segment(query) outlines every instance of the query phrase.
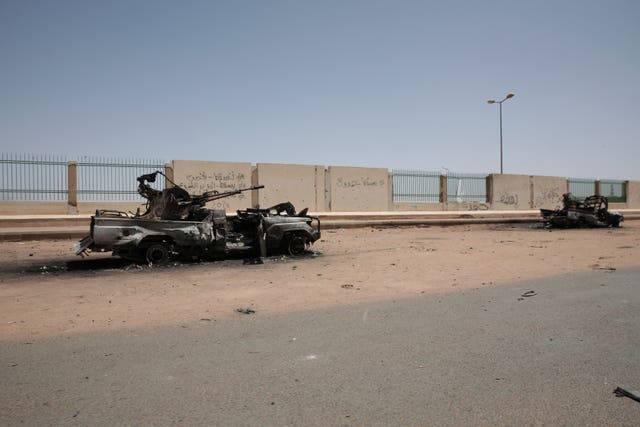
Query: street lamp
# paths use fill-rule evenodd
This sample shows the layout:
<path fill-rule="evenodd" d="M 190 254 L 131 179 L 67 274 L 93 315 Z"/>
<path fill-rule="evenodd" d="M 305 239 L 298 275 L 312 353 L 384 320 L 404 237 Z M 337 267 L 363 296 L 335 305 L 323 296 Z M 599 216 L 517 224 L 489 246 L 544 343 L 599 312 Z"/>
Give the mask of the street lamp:
<path fill-rule="evenodd" d="M 488 100 L 487 103 L 489 104 L 493 104 L 498 103 L 500 107 L 500 174 L 503 174 L 503 159 L 502 126 L 502 103 L 508 99 L 513 98 L 515 95 L 512 93 L 508 93 L 505 98 L 500 101 L 492 100 Z"/>

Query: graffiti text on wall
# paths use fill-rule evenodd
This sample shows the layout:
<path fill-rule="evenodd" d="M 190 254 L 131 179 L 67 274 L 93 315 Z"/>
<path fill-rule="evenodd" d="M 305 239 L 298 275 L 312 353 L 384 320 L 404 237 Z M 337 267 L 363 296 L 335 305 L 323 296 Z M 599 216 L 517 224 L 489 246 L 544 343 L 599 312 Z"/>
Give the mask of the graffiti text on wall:
<path fill-rule="evenodd" d="M 233 171 L 223 172 L 217 173 L 201 171 L 195 174 L 190 174 L 186 176 L 185 180 L 180 182 L 179 185 L 191 193 L 196 194 L 201 194 L 210 191 L 224 192 L 246 187 L 246 174 Z"/>
<path fill-rule="evenodd" d="M 365 187 L 384 186 L 385 182 L 383 179 L 377 180 L 366 177 L 363 177 L 355 179 L 349 179 L 347 180 L 340 177 L 336 179 L 336 186 L 339 188 L 351 188 L 364 186 Z"/>

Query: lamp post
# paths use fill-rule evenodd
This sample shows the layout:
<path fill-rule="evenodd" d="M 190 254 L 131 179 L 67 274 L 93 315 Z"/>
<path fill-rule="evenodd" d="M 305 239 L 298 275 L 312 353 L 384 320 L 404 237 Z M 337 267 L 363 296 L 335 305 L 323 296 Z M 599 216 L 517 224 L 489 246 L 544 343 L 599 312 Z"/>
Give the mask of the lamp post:
<path fill-rule="evenodd" d="M 502 139 L 503 141 L 502 132 L 502 103 L 508 99 L 513 98 L 515 95 L 512 93 L 508 93 L 505 98 L 500 101 L 492 100 L 488 100 L 487 103 L 489 104 L 493 104 L 498 103 L 500 108 L 500 174 L 503 174 L 503 144 Z"/>

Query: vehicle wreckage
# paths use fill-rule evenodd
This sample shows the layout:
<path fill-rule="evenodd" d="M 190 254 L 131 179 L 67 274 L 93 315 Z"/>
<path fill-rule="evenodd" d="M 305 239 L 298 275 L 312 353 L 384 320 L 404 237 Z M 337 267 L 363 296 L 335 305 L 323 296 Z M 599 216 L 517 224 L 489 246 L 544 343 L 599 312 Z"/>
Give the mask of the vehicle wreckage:
<path fill-rule="evenodd" d="M 224 209 L 207 209 L 205 203 L 265 187 L 261 185 L 224 192 L 211 191 L 198 195 L 191 195 L 183 188 L 175 184 L 160 171 L 138 177 L 138 193 L 147 200 L 146 211 L 141 214 L 139 209 L 135 214 L 112 210 L 98 210 L 91 218 L 90 235 L 75 244 L 75 255 L 87 255 L 89 251 L 98 252 L 109 252 L 126 259 L 154 264 L 163 264 L 174 258 L 191 259 L 220 259 L 230 256 L 251 257 L 255 258 L 282 253 L 296 256 L 305 253 L 311 244 L 320 238 L 320 218 L 307 215 L 307 208 L 297 213 L 290 202 L 281 203 L 267 209 L 251 208 L 237 211 L 236 215 L 227 215 Z M 158 173 L 174 185 L 161 191 L 153 188 L 148 184 L 155 182 Z"/>
<path fill-rule="evenodd" d="M 608 200 L 606 197 L 597 195 L 586 197 L 583 201 L 576 198 L 570 193 L 567 193 L 562 196 L 563 208 L 555 210 L 544 209 L 540 209 L 545 228 L 550 228 L 555 227 L 562 228 L 585 227 L 619 227 L 624 218 L 619 212 L 608 211 Z"/>

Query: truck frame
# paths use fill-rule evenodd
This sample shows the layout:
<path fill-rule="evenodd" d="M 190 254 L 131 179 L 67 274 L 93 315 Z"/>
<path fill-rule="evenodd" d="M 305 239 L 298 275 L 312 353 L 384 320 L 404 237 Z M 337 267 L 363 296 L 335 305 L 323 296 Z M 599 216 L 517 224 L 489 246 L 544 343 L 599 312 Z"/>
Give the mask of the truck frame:
<path fill-rule="evenodd" d="M 545 227 L 550 228 L 554 227 L 563 228 L 602 227 L 619 227 L 624 218 L 622 214 L 608 210 L 608 201 L 607 197 L 595 195 L 587 197 L 583 200 L 577 199 L 571 193 L 567 193 L 562 196 L 563 208 L 558 210 L 540 209 Z"/>
<path fill-rule="evenodd" d="M 157 171 L 138 178 L 138 193 L 148 200 L 146 212 L 133 214 L 111 210 L 99 210 L 91 217 L 90 234 L 75 245 L 75 254 L 84 256 L 90 252 L 109 252 L 126 259 L 154 264 L 164 264 L 173 259 L 222 259 L 228 257 L 261 257 L 282 253 L 296 256 L 305 253 L 311 244 L 321 237 L 319 217 L 307 215 L 307 208 L 298 213 L 290 202 L 281 203 L 267 209 L 251 208 L 237 211 L 235 215 L 227 215 L 225 210 L 205 208 L 207 202 L 234 195 L 245 191 L 258 190 L 265 186 L 256 186 L 220 193 L 214 191 L 192 196 L 184 189 L 176 185 L 163 190 L 153 189 L 147 182 L 155 182 L 156 175 L 163 172 Z"/>

